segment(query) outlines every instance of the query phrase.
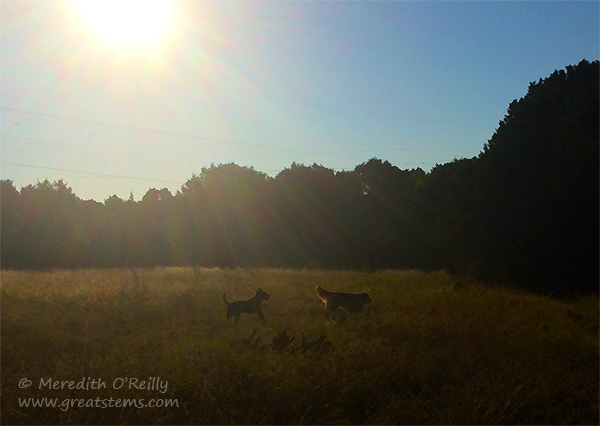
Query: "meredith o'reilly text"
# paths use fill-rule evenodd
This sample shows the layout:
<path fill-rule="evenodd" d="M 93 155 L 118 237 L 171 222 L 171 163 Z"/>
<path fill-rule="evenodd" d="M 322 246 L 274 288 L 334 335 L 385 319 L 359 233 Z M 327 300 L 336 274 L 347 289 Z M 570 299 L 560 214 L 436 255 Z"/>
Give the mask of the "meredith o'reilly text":
<path fill-rule="evenodd" d="M 106 389 L 108 388 L 118 390 L 134 390 L 157 391 L 164 394 L 168 389 L 168 380 L 163 380 L 159 377 L 150 377 L 142 379 L 134 377 L 118 377 L 111 381 L 106 381 L 101 378 L 84 377 L 79 380 L 57 380 L 53 378 L 40 378 L 39 385 L 39 389 L 46 389 L 55 390 L 62 389 L 93 390 Z"/>

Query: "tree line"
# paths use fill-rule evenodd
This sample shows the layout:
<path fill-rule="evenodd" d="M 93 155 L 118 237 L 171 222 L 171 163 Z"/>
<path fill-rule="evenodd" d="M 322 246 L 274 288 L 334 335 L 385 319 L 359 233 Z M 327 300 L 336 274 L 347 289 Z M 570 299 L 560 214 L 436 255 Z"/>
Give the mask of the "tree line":
<path fill-rule="evenodd" d="M 233 163 L 209 166 L 194 175 L 174 194 L 166 189 L 150 189 L 139 202 L 111 196 L 102 203 L 78 198 L 64 181 L 43 181 L 17 189 L 11 180 L 1 180 L 1 268 L 24 269 L 185 265 L 232 267 L 261 266 L 365 269 L 400 268 L 444 269 L 491 281 L 510 283 L 544 292 L 598 291 L 599 265 L 599 62 L 583 61 L 530 84 L 526 96 L 511 103 L 503 120 L 477 157 L 437 165 L 428 173 L 419 168 L 405 171 L 385 161 L 373 158 L 349 171 L 334 171 L 320 165 L 293 164 L 274 177 Z"/>

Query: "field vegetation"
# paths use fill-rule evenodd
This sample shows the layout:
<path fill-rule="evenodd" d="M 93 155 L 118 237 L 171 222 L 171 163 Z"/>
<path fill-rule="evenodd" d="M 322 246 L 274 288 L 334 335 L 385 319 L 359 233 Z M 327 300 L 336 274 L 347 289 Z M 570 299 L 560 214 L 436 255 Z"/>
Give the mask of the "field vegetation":
<path fill-rule="evenodd" d="M 2 347 L 2 424 L 599 424 L 598 295 L 565 301 L 461 280 L 443 272 L 400 271 L 362 272 L 270 269 L 172 268 L 61 270 L 45 272 L 2 271 L 1 315 Z M 28 398 L 88 399 L 149 398 L 177 399 L 178 406 L 154 408 L 125 407 L 97 408 L 22 407 L 22 401 Z M 333 320 L 325 317 L 323 305 L 314 291 L 316 284 L 333 291 L 367 292 L 373 300 L 362 312 Z M 272 295 L 262 306 L 267 324 L 262 324 L 256 315 L 243 315 L 237 327 L 226 319 L 222 294 L 227 290 L 229 300 L 249 299 L 258 286 Z M 147 389 L 112 389 L 113 380 L 126 377 L 144 380 L 157 377 L 169 383 L 165 393 Z M 40 379 L 77 382 L 86 377 L 104 380 L 106 389 L 40 389 Z M 279 346 L 271 344 L 283 331 L 292 341 L 278 339 Z M 31 386 L 21 387 L 24 377 L 32 382 Z"/>

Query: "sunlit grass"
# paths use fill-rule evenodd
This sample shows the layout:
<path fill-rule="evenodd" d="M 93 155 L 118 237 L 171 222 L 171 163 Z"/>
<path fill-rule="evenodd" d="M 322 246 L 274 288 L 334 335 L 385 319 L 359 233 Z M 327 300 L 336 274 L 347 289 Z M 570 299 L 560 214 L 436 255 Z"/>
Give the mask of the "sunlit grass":
<path fill-rule="evenodd" d="M 327 423 L 432 424 L 598 423 L 598 299 L 593 297 L 572 301 L 559 301 L 509 290 L 462 282 L 442 272 L 386 271 L 372 273 L 300 270 L 168 268 L 149 270 L 99 270 L 32 272 L 2 271 L 2 412 L 4 424 L 129 424 L 320 424 Z M 76 380 L 88 376 L 109 382 L 118 377 L 160 377 L 170 383 L 167 393 L 163 394 L 107 389 L 95 391 L 19 389 L 18 382 L 22 377 Z M 44 408 L 19 408 L 17 399 L 30 396 L 68 398 L 178 398 L 180 408 L 76 408 L 66 411 Z M 313 290 L 317 284 L 334 291 L 368 292 L 374 300 L 360 314 L 333 321 L 324 317 L 322 304 Z M 226 319 L 222 295 L 226 290 L 231 301 L 249 298 L 259 286 L 272 295 L 262 306 L 268 324 L 264 325 L 254 316 L 242 316 L 238 329 Z M 287 351 L 275 352 L 269 347 L 272 339 L 281 331 L 295 337 Z M 312 340 L 326 334 L 331 350 L 301 350 L 301 339 Z"/>

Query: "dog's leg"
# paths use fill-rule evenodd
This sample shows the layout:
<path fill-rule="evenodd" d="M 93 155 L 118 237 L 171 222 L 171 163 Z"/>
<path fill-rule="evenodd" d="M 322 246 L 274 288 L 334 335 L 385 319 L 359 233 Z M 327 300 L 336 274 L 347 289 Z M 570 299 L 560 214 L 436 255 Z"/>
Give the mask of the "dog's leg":
<path fill-rule="evenodd" d="M 259 317 L 262 321 L 262 322 L 266 324 L 262 310 L 259 308 L 257 311 Z"/>
<path fill-rule="evenodd" d="M 329 307 L 327 302 L 325 302 L 325 317 L 328 318 L 330 313 Z"/>
<path fill-rule="evenodd" d="M 336 305 L 327 305 L 326 308 L 326 315 L 329 319 L 330 316 L 334 321 L 336 319 L 338 306 Z"/>

